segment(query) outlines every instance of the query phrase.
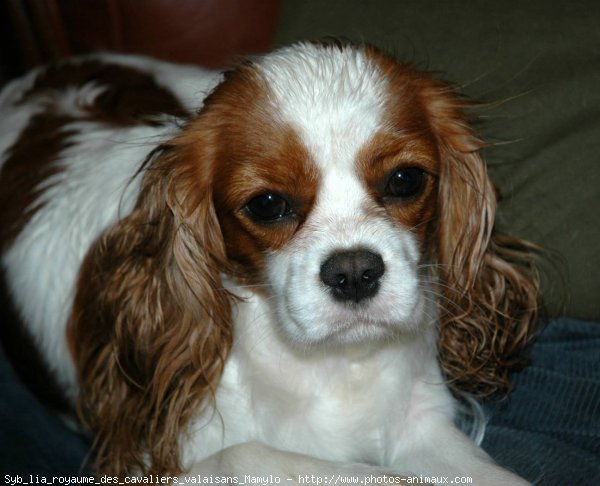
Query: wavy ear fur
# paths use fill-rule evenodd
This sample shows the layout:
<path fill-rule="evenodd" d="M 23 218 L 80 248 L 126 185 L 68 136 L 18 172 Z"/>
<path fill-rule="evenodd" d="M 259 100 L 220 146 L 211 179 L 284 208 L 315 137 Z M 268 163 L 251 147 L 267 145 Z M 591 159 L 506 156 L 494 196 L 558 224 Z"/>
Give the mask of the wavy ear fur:
<path fill-rule="evenodd" d="M 441 166 L 438 202 L 437 251 L 439 291 L 441 295 L 439 353 L 443 370 L 456 388 L 478 396 L 484 396 L 509 390 L 509 372 L 522 364 L 524 353 L 536 331 L 537 303 L 539 292 L 538 279 L 530 255 L 538 249 L 535 245 L 495 231 L 496 193 L 479 152 L 484 144 L 473 135 L 463 112 L 465 104 L 454 95 L 448 86 L 435 82 L 434 90 L 427 95 L 426 106 L 430 106 L 432 126 L 440 148 Z"/>
<path fill-rule="evenodd" d="M 96 436 L 97 468 L 100 473 L 123 475 L 135 472 L 176 474 L 180 469 L 178 438 L 192 415 L 209 400 L 216 386 L 232 341 L 229 294 L 223 290 L 219 272 L 227 265 L 224 247 L 207 177 L 182 154 L 182 146 L 161 147 L 145 172 L 137 205 L 130 215 L 107 230 L 90 250 L 83 264 L 69 330 L 80 386 L 78 410 L 83 421 Z"/>

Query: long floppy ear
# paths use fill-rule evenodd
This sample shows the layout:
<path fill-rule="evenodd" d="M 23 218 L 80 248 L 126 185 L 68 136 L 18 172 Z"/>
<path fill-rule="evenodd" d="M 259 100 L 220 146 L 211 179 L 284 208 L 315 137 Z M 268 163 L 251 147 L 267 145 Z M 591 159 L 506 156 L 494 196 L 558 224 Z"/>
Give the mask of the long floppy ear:
<path fill-rule="evenodd" d="M 121 476 L 133 473 L 177 474 L 180 469 L 178 438 L 193 414 L 211 398 L 232 342 L 229 294 L 223 290 L 219 272 L 227 265 L 224 245 L 213 206 L 209 183 L 179 145 L 161 148 L 146 167 L 138 201 L 132 213 L 106 231 L 90 250 L 83 264 L 69 328 L 69 337 L 79 377 L 80 388 L 78 410 L 82 419 L 96 437 L 97 467 L 99 472 Z"/>
<path fill-rule="evenodd" d="M 456 389 L 480 396 L 509 391 L 509 372 L 521 366 L 527 349 L 536 330 L 539 287 L 537 275 L 532 264 L 531 253 L 536 251 L 535 245 L 495 231 L 496 194 L 479 151 L 484 144 L 472 134 L 463 111 L 465 103 L 455 96 L 448 86 L 436 82 L 427 96 L 426 105 L 430 107 L 431 123 L 440 148 L 441 165 L 438 204 L 437 248 L 439 290 L 441 294 L 439 352 L 442 368 Z"/>

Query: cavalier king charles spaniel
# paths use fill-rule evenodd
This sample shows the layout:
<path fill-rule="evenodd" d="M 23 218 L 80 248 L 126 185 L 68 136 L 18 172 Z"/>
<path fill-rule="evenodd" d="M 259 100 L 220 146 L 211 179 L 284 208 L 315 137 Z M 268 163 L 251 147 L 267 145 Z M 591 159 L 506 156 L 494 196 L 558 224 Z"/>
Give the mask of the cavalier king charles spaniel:
<path fill-rule="evenodd" d="M 298 482 L 303 474 L 361 475 L 393 483 L 402 475 L 471 476 L 477 484 L 516 484 L 523 481 L 498 466 L 454 424 L 458 398 L 480 397 L 508 390 L 508 373 L 519 365 L 534 333 L 538 287 L 526 242 L 494 231 L 496 195 L 478 151 L 484 146 L 468 126 L 469 105 L 449 84 L 398 61 L 369 46 L 301 42 L 249 60 L 224 74 L 132 56 L 99 54 L 38 69 L 6 86 L 0 98 L 0 209 L 3 280 L 22 331 L 94 442 L 95 470 L 103 474 L 217 475 L 240 479 L 246 474 L 269 474 Z"/>

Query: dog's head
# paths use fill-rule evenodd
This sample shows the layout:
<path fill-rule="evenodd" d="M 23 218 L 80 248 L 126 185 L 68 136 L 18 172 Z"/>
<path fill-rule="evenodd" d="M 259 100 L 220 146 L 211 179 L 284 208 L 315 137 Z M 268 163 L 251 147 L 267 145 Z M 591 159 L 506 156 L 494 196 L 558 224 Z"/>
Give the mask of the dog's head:
<path fill-rule="evenodd" d="M 180 429 L 216 386 L 232 341 L 231 296 L 224 288 L 223 274 L 270 301 L 279 326 L 290 342 L 302 344 L 364 342 L 419 330 L 422 326 L 439 322 L 439 359 L 449 379 L 468 391 L 485 393 L 507 387 L 507 374 L 530 337 L 537 289 L 523 262 L 525 243 L 493 232 L 496 196 L 478 152 L 482 145 L 469 129 L 463 110 L 465 104 L 447 84 L 368 47 L 297 44 L 248 63 L 227 74 L 195 117 L 189 120 L 178 137 L 161 147 L 148 162 L 137 207 L 129 217 L 110 228 L 86 258 L 71 328 L 82 385 L 82 406 L 92 428 L 100 432 L 101 459 L 122 465 L 121 470 L 144 464 L 143 450 L 150 451 L 156 470 L 174 470 L 177 458 L 171 450 Z"/>

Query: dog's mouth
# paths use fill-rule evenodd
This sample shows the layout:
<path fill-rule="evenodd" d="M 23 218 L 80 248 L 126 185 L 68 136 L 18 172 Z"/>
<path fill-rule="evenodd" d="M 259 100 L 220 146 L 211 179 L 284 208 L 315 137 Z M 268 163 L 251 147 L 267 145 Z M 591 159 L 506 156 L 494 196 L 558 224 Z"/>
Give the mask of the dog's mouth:
<path fill-rule="evenodd" d="M 316 322 L 299 321 L 292 316 L 290 318 L 294 326 L 294 332 L 289 333 L 293 341 L 306 345 L 333 346 L 366 343 L 370 344 L 374 342 L 384 340 L 389 342 L 397 339 L 403 334 L 414 331 L 422 320 L 422 312 L 420 306 L 406 319 L 394 318 L 390 316 L 383 316 L 368 315 L 362 304 L 346 304 L 347 311 L 353 308 L 354 312 L 335 313 L 324 320 Z"/>
<path fill-rule="evenodd" d="M 297 345 L 305 345 L 330 344 L 367 343 L 383 339 L 390 341 L 405 333 L 411 333 L 418 329 L 429 313 L 426 308 L 426 299 L 414 275 L 407 273 L 405 280 L 385 278 L 378 279 L 378 290 L 359 299 L 346 298 L 342 299 L 333 296 L 331 288 L 319 284 L 320 273 L 317 277 L 311 274 L 310 278 L 297 278 L 298 273 L 294 273 L 295 279 L 287 278 L 277 298 L 269 300 L 276 310 L 278 325 L 288 340 Z M 308 282 L 317 282 L 316 288 L 305 284 Z"/>
<path fill-rule="evenodd" d="M 386 320 L 375 320 L 373 319 L 367 320 L 362 319 L 353 321 L 337 321 L 327 324 L 331 330 L 331 334 L 327 338 L 337 340 L 343 342 L 359 342 L 364 341 L 368 342 L 384 338 L 390 338 L 396 335 L 400 332 L 398 323 Z"/>

